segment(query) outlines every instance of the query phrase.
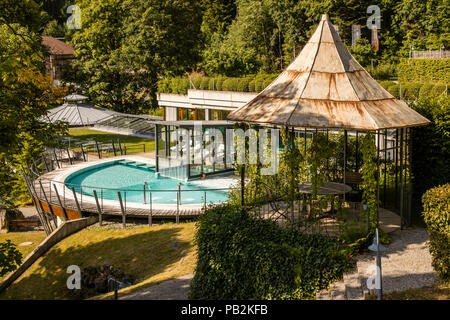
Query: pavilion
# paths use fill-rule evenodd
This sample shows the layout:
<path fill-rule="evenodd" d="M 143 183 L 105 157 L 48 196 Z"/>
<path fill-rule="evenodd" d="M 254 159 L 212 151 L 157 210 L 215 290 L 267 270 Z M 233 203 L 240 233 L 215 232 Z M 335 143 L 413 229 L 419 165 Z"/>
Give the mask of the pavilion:
<path fill-rule="evenodd" d="M 383 169 L 384 185 L 378 187 L 378 198 L 382 188 L 382 204 L 398 209 L 403 223 L 407 223 L 410 215 L 410 177 L 404 169 L 409 167 L 411 127 L 425 125 L 431 122 L 409 107 L 404 101 L 398 100 L 378 84 L 370 75 L 351 55 L 337 33 L 327 14 L 324 14 L 316 30 L 295 60 L 267 87 L 248 103 L 229 114 L 227 120 L 276 127 L 289 127 L 298 136 L 304 136 L 306 146 L 306 138 L 318 132 L 330 131 L 344 130 L 345 141 L 344 154 L 344 170 L 343 181 L 345 185 L 346 173 L 349 169 L 346 159 L 347 139 L 348 134 L 356 136 L 356 145 L 358 145 L 358 133 L 373 131 L 376 135 L 379 173 Z M 386 166 L 390 161 L 395 162 L 395 181 L 391 188 L 386 179 Z M 390 205 L 388 197 L 389 189 L 395 189 L 395 196 Z M 358 156 L 353 170 L 357 172 L 359 168 Z M 384 163 L 384 169 L 380 162 Z"/>

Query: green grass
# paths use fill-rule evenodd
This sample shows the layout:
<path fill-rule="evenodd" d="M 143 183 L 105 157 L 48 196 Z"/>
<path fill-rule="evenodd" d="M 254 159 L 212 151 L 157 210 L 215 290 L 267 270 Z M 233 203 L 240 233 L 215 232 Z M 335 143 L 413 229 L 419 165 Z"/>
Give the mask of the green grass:
<path fill-rule="evenodd" d="M 137 226 L 124 229 L 115 229 L 104 227 L 96 229 L 84 229 L 66 238 L 57 244 L 35 262 L 31 267 L 0 295 L 0 299 L 77 299 L 73 291 L 67 289 L 66 284 L 68 275 L 66 271 L 68 266 L 77 265 L 81 268 L 89 266 L 95 266 L 109 264 L 119 268 L 132 278 L 134 285 L 119 291 L 119 295 L 132 292 L 168 279 L 174 278 L 194 272 L 196 262 L 196 248 L 194 244 L 195 223 L 188 223 L 174 224 L 170 223 L 157 226 Z M 112 295 L 106 294 L 95 298 L 100 299 L 108 299 Z"/>
<path fill-rule="evenodd" d="M 111 143 L 113 140 L 116 144 L 118 139 L 122 143 L 120 144 L 128 146 L 139 144 L 145 144 L 145 148 L 146 152 L 155 150 L 155 145 L 154 140 L 149 139 L 118 134 L 82 128 L 69 128 L 69 136 L 76 138 L 81 141 L 86 140 L 92 140 L 96 141 L 100 143 Z M 134 154 L 138 148 L 137 147 L 130 149 Z"/>
<path fill-rule="evenodd" d="M 22 255 L 22 261 L 46 238 L 46 234 L 43 232 L 36 232 L 13 232 L 2 234 L 0 234 L 0 242 L 4 242 L 7 240 L 9 240 L 17 246 L 17 248 Z M 19 246 L 17 245 L 24 242 L 32 242 L 32 244 L 27 246 Z M 0 281 L 6 277 L 7 275 L 2 276 L 4 277 L 0 277 Z"/>
<path fill-rule="evenodd" d="M 386 293 L 383 293 L 383 299 L 386 300 L 450 300 L 450 285 L 437 285 L 439 286 L 421 287 L 423 288 L 410 289 L 402 291 Z M 368 300 L 375 300 L 377 296 L 371 295 L 366 298 Z"/>

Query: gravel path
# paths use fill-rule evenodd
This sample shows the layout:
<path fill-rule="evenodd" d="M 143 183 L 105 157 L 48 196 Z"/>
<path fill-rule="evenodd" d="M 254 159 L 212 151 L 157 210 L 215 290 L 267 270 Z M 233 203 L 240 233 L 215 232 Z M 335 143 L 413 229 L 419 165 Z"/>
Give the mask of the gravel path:
<path fill-rule="evenodd" d="M 430 286 L 438 282 L 438 277 L 431 264 L 432 260 L 428 247 L 428 232 L 424 229 L 413 228 L 405 230 L 400 230 L 390 233 L 392 240 L 391 244 L 387 246 L 387 250 L 383 254 L 381 259 L 383 282 L 383 292 L 399 291 L 412 288 L 417 288 L 425 286 Z M 371 276 L 370 272 L 367 274 L 369 267 L 375 264 L 375 253 L 367 253 L 367 254 L 359 256 L 357 264 L 359 273 L 362 280 L 362 287 L 366 289 L 367 278 Z"/>
<path fill-rule="evenodd" d="M 174 279 L 165 281 L 157 285 L 152 286 L 136 292 L 127 296 L 119 297 L 120 300 L 186 300 L 188 295 L 190 282 L 193 278 L 193 274 L 189 274 Z"/>

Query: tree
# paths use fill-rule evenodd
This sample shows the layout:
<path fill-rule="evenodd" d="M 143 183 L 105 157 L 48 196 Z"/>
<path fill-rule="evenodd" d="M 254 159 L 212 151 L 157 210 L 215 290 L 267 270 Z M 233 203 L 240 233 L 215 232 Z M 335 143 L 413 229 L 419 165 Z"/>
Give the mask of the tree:
<path fill-rule="evenodd" d="M 4 242 L 0 242 L 0 278 L 9 273 L 13 271 L 21 264 L 22 260 L 22 255 L 17 249 L 15 245 L 9 239 Z"/>
<path fill-rule="evenodd" d="M 354 46 L 349 48 L 350 51 L 354 58 L 364 67 L 370 66 L 371 64 L 371 60 L 374 60 L 376 57 L 376 53 L 373 49 L 369 41 L 366 39 L 361 38 L 356 41 Z"/>
<path fill-rule="evenodd" d="M 51 79 L 43 74 L 44 70 L 42 46 L 40 37 L 32 30 L 39 30 L 38 18 L 39 12 L 37 5 L 32 1 L 25 1 L 30 5 L 24 8 L 21 3 L 12 3 L 8 0 L 1 0 L 0 8 L 7 8 L 7 11 L 0 11 L 0 150 L 0 209 L 13 207 L 19 194 L 23 194 L 24 183 L 20 176 L 20 165 L 40 155 L 44 149 L 45 141 L 52 138 L 55 133 L 64 132 L 64 126 L 48 124 L 40 121 L 41 117 L 45 115 L 48 109 L 58 104 L 57 93 L 53 87 Z"/>
<path fill-rule="evenodd" d="M 194 67 L 199 58 L 196 54 L 199 42 L 201 17 L 197 2 L 193 0 L 160 1 L 156 0 L 123 1 L 115 0 L 83 0 L 77 3 L 82 12 L 82 29 L 70 31 L 69 35 L 77 56 L 73 70 L 69 73 L 76 76 L 67 80 L 78 83 L 96 104 L 121 112 L 138 113 L 145 112 L 156 105 L 156 84 L 158 77 L 164 74 L 180 74 Z"/>

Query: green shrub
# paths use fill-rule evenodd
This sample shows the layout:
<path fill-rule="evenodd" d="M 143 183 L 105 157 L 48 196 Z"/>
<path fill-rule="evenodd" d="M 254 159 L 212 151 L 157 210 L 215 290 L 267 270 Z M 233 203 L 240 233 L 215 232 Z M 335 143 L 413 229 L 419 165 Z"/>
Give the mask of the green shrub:
<path fill-rule="evenodd" d="M 411 171 L 412 182 L 414 186 L 412 199 L 413 201 L 413 212 L 418 219 L 423 211 L 421 199 L 423 195 L 427 190 L 440 185 L 450 183 L 450 128 L 449 124 L 450 106 L 450 96 L 441 95 L 432 99 L 422 99 L 410 104 L 412 108 L 431 121 L 430 125 L 414 128 L 412 132 Z"/>
<path fill-rule="evenodd" d="M 422 86 L 422 84 L 420 83 L 409 83 L 402 85 L 402 89 L 403 93 L 402 94 L 402 98 L 409 101 L 413 101 L 418 99 L 419 97 L 420 90 Z"/>
<path fill-rule="evenodd" d="M 398 77 L 401 82 L 405 82 L 414 81 L 416 82 L 433 81 L 444 83 L 450 83 L 450 59 L 402 59 L 401 60 L 398 66 Z"/>
<path fill-rule="evenodd" d="M 222 90 L 224 78 L 220 77 L 221 78 L 217 78 L 216 88 L 217 88 L 216 90 L 220 91 Z"/>
<path fill-rule="evenodd" d="M 431 95 L 434 97 L 441 96 L 439 95 L 445 94 L 446 88 L 447 88 L 446 85 L 442 84 L 435 84 L 431 90 Z"/>
<path fill-rule="evenodd" d="M 206 77 L 202 77 L 200 83 L 199 89 L 204 90 L 208 90 L 209 88 L 209 82 L 210 78 Z"/>
<path fill-rule="evenodd" d="M 210 78 L 208 84 L 208 90 L 216 90 L 216 86 L 217 80 L 216 78 Z"/>
<path fill-rule="evenodd" d="M 389 86 L 388 85 L 387 92 L 388 90 L 390 94 L 391 93 L 394 97 L 399 98 L 400 88 L 399 84 L 394 83 Z"/>
<path fill-rule="evenodd" d="M 422 197 L 423 205 L 423 214 L 424 220 L 427 225 L 427 229 L 430 237 L 429 248 L 431 254 L 433 258 L 432 264 L 434 268 L 444 282 L 448 283 L 450 279 L 450 183 L 442 186 L 433 188 L 427 191 Z"/>
<path fill-rule="evenodd" d="M 384 80 L 382 81 L 378 81 L 378 82 L 383 88 L 387 90 L 387 88 L 391 85 L 395 83 L 392 81 Z"/>
<path fill-rule="evenodd" d="M 384 80 L 395 79 L 397 76 L 397 69 L 395 64 L 382 64 L 377 66 L 372 70 L 369 68 L 368 70 L 372 77 L 379 80 Z"/>
<path fill-rule="evenodd" d="M 250 93 L 251 92 L 255 92 L 255 86 L 256 80 L 251 80 L 249 83 L 248 88 Z"/>
<path fill-rule="evenodd" d="M 193 78 L 192 81 L 194 85 L 195 89 L 199 89 L 203 78 L 199 77 L 197 78 Z"/>
<path fill-rule="evenodd" d="M 240 78 L 237 85 L 237 91 L 242 92 L 248 92 L 249 90 L 249 85 L 250 79 L 246 78 Z"/>
<path fill-rule="evenodd" d="M 8 273 L 13 271 L 21 264 L 22 258 L 22 254 L 18 250 L 15 245 L 9 239 L 4 242 L 0 242 L 0 278 Z"/>
<path fill-rule="evenodd" d="M 297 299 L 314 297 L 317 291 L 328 287 L 331 282 L 341 278 L 344 272 L 352 267 L 348 252 L 340 240 L 317 234 L 303 234 L 294 229 L 281 227 L 277 223 L 262 219 L 257 219 L 242 211 L 239 206 L 233 206 L 228 204 L 211 208 L 199 217 L 196 239 L 198 247 L 198 263 L 190 288 L 189 298 L 194 299 Z"/>
<path fill-rule="evenodd" d="M 424 100 L 426 100 L 430 98 L 432 90 L 434 86 L 432 83 L 425 83 L 421 88 L 419 94 L 419 99 Z"/>
<path fill-rule="evenodd" d="M 222 90 L 227 91 L 239 91 L 237 90 L 238 84 L 238 79 L 236 78 L 228 78 L 223 82 L 222 86 Z"/>

